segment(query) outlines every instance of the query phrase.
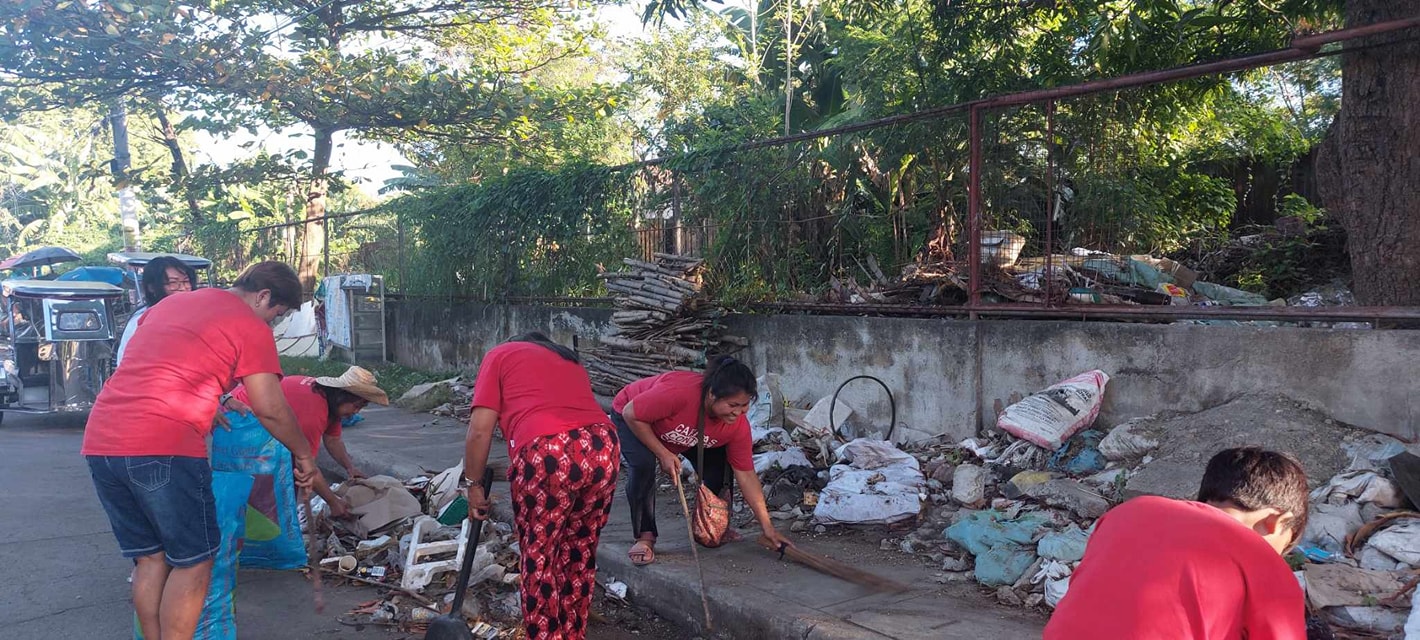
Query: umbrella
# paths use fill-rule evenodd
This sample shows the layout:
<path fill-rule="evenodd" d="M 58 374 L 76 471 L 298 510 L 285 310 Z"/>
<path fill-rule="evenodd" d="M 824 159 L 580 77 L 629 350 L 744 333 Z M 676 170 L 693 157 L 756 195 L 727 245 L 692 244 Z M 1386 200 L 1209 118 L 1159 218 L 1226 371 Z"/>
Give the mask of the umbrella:
<path fill-rule="evenodd" d="M 38 267 L 68 262 L 82 261 L 82 257 L 70 249 L 59 247 L 42 247 L 17 256 L 12 256 L 0 263 L 0 270 L 9 270 Z"/>

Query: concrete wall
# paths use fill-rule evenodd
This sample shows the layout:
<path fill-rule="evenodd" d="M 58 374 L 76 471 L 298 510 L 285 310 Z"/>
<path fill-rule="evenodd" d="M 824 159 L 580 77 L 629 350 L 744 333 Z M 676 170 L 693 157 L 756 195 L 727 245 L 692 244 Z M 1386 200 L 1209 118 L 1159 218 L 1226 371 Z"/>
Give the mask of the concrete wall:
<path fill-rule="evenodd" d="M 558 342 L 572 345 L 575 337 L 582 339 L 598 335 L 608 328 L 612 311 L 608 309 L 572 308 L 508 305 L 495 305 L 435 299 L 408 298 L 390 301 L 387 307 L 387 337 L 391 359 L 404 366 L 431 371 L 476 370 L 485 352 L 510 337 L 528 331 L 542 331 Z"/>
<path fill-rule="evenodd" d="M 831 394 L 845 380 L 856 375 L 875 375 L 891 388 L 897 403 L 896 439 L 917 439 L 943 433 L 961 439 L 994 419 L 993 405 L 1087 370 L 1100 368 L 1111 376 L 1101 421 L 1108 426 L 1132 417 L 1167 411 L 1192 412 L 1221 404 L 1246 393 L 1276 392 L 1309 402 L 1341 421 L 1408 439 L 1420 437 L 1420 397 L 1410 390 L 1420 371 L 1420 331 L 1340 331 L 1309 329 L 1110 323 L 942 320 L 794 315 L 742 315 L 729 318 L 731 332 L 751 338 L 752 346 L 741 356 L 758 371 L 780 372 L 786 398 L 803 404 Z M 539 329 L 570 345 L 573 334 L 591 340 L 607 328 L 611 310 L 402 301 L 391 306 L 392 356 L 403 365 L 432 370 L 475 369 L 483 351 L 516 332 Z M 861 379 L 848 385 L 839 396 L 862 413 L 859 426 L 879 430 L 888 423 L 889 405 L 880 386 Z"/>

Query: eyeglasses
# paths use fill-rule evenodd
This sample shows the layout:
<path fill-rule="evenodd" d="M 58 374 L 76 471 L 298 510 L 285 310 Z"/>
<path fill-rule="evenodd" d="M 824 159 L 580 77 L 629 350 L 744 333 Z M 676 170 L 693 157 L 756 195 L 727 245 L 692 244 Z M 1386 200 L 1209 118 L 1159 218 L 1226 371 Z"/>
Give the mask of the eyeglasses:
<path fill-rule="evenodd" d="M 191 281 L 185 278 L 179 279 L 168 279 L 165 284 L 168 289 L 189 290 L 193 289 Z"/>

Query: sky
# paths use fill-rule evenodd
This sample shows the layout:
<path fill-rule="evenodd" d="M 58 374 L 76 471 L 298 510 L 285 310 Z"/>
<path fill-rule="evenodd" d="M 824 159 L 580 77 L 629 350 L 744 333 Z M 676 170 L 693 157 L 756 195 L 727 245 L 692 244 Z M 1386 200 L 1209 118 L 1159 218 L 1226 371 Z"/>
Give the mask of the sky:
<path fill-rule="evenodd" d="M 393 166 L 410 163 L 394 148 L 387 144 L 363 141 L 342 132 L 336 134 L 331 167 L 333 171 L 341 171 L 367 195 L 374 198 L 381 198 L 378 192 L 387 179 L 401 175 Z M 253 156 L 260 150 L 277 153 L 310 147 L 310 130 L 304 127 L 292 127 L 280 130 L 262 130 L 253 135 L 242 131 L 227 137 L 217 137 L 205 132 L 198 132 L 195 155 L 198 162 L 226 166 L 235 161 Z M 598 7 L 595 15 L 608 29 L 612 37 L 640 37 L 643 33 L 638 6 L 617 5 Z"/>

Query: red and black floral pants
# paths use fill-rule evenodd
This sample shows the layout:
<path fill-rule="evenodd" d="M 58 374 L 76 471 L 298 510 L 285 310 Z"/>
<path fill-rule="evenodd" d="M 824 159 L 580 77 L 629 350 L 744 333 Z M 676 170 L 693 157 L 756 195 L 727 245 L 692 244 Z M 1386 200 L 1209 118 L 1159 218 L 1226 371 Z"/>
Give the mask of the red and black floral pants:
<path fill-rule="evenodd" d="M 529 640 L 582 640 L 585 636 L 595 579 L 597 547 L 601 530 L 607 521 L 615 490 L 620 450 L 615 428 L 607 423 L 534 439 L 513 455 L 508 473 L 521 552 L 521 594 L 524 625 Z"/>

